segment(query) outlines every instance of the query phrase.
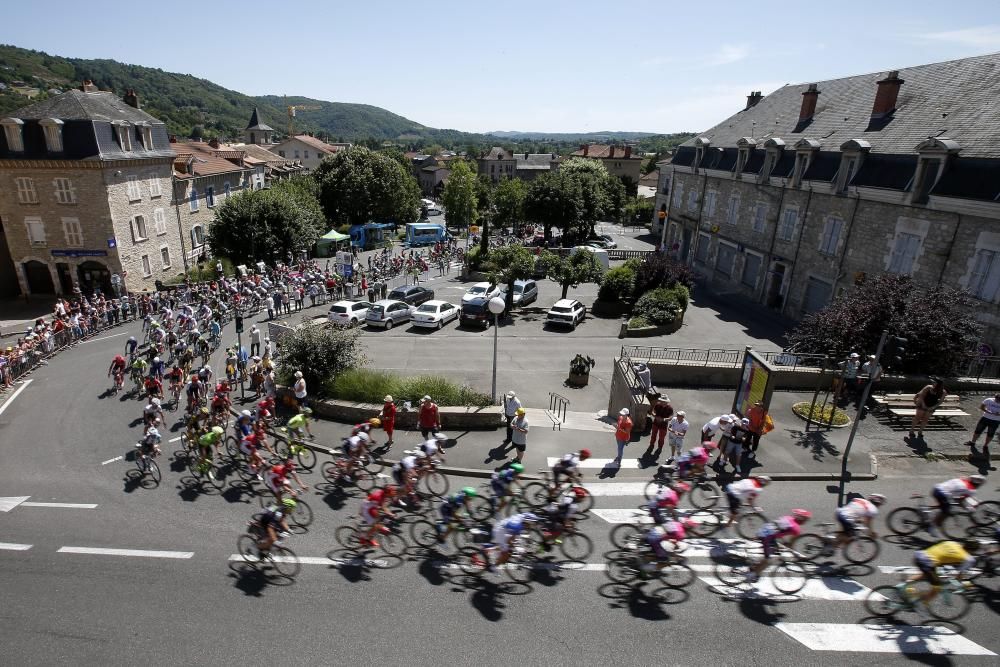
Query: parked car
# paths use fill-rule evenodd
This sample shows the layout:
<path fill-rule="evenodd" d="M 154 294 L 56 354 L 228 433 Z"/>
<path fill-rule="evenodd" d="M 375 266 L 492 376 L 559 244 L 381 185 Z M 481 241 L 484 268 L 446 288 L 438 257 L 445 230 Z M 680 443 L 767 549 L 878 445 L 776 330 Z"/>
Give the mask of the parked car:
<path fill-rule="evenodd" d="M 388 299 L 378 301 L 371 305 L 367 311 L 365 321 L 367 325 L 375 327 L 382 327 L 387 330 L 396 325 L 410 321 L 414 308 L 403 301 Z"/>
<path fill-rule="evenodd" d="M 567 326 L 573 329 L 586 318 L 586 309 L 579 301 L 570 299 L 561 299 L 554 304 L 547 313 L 546 318 L 546 323 L 554 325 Z"/>
<path fill-rule="evenodd" d="M 538 295 L 537 285 L 535 280 L 516 280 L 514 284 L 513 295 L 513 305 L 515 308 L 527 305 L 537 299 Z M 504 286 L 504 298 L 506 298 L 506 286 Z"/>
<path fill-rule="evenodd" d="M 480 299 L 462 303 L 460 315 L 460 322 L 463 324 L 475 324 L 481 326 L 488 329 L 495 316 L 489 311 L 488 304 L 488 300 Z"/>
<path fill-rule="evenodd" d="M 352 326 L 355 326 L 364 321 L 368 310 L 372 304 L 366 301 L 351 301 L 343 300 L 335 303 L 331 306 L 328 315 L 328 320 L 334 323 Z"/>
<path fill-rule="evenodd" d="M 595 238 L 589 239 L 585 245 L 600 249 L 610 249 L 617 248 L 617 244 L 611 236 L 606 233 Z"/>
<path fill-rule="evenodd" d="M 440 300 L 430 300 L 421 305 L 413 312 L 411 320 L 413 326 L 440 329 L 450 321 L 459 319 L 459 308 L 448 302 Z"/>
<path fill-rule="evenodd" d="M 463 295 L 462 300 L 463 306 L 470 302 L 481 300 L 484 302 L 501 295 L 501 288 L 489 282 L 480 282 L 475 284 Z"/>
<path fill-rule="evenodd" d="M 434 291 L 417 285 L 411 286 L 404 286 L 393 289 L 387 296 L 387 299 L 402 301 L 410 305 L 416 306 L 430 300 L 434 299 Z"/>

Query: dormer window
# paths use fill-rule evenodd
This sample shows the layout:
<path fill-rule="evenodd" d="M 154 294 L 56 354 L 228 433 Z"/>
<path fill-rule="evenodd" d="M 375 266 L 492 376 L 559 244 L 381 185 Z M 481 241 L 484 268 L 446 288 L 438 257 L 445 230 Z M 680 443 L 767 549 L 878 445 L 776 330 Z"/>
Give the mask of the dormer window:
<path fill-rule="evenodd" d="M 695 157 L 692 166 L 692 171 L 696 174 L 704 158 L 707 149 L 710 145 L 711 141 L 704 137 L 698 137 L 695 141 Z"/>
<path fill-rule="evenodd" d="M 743 171 L 750 158 L 751 152 L 756 145 L 752 138 L 744 137 L 737 141 L 738 155 L 735 171 L 736 178 L 740 178 Z"/>
<path fill-rule="evenodd" d="M 47 149 L 51 153 L 61 153 L 63 149 L 62 131 L 63 121 L 53 118 L 39 120 L 39 125 L 43 128 Z"/>
<path fill-rule="evenodd" d="M 943 172 L 950 156 L 957 155 L 961 148 L 957 142 L 943 137 L 941 138 L 929 138 L 918 145 L 916 149 L 919 156 L 912 197 L 912 202 L 916 204 L 926 204 L 930 193 Z"/>
<path fill-rule="evenodd" d="M 842 154 L 840 167 L 834 185 L 834 192 L 838 194 L 845 194 L 850 183 L 860 167 L 864 157 L 870 149 L 870 145 L 867 141 L 857 140 L 850 140 L 841 145 L 840 149 Z"/>
<path fill-rule="evenodd" d="M 144 150 L 149 151 L 153 150 L 153 142 L 151 125 L 147 123 L 143 123 L 137 126 L 139 127 L 141 140 Z"/>
<path fill-rule="evenodd" d="M 764 143 L 765 153 L 764 163 L 759 175 L 759 183 L 768 183 L 772 171 L 780 158 L 785 146 L 785 142 L 779 138 L 770 138 Z"/>
<path fill-rule="evenodd" d="M 800 187 L 803 178 L 817 150 L 821 147 L 818 141 L 811 139 L 801 139 L 793 145 L 796 152 L 795 163 L 792 176 L 792 187 L 796 188 Z"/>
<path fill-rule="evenodd" d="M 119 144 L 123 152 L 132 152 L 132 147 L 131 126 L 127 123 L 123 122 L 116 122 L 115 125 Z"/>
<path fill-rule="evenodd" d="M 23 135 L 23 120 L 16 118 L 5 118 L 0 123 L 4 129 L 8 149 L 13 152 L 24 152 Z"/>

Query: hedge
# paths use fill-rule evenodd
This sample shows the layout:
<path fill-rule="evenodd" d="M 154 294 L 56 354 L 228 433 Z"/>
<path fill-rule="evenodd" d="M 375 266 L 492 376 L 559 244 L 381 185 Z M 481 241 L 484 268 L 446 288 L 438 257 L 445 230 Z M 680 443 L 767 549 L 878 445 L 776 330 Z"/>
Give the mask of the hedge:
<path fill-rule="evenodd" d="M 436 375 L 402 376 L 387 371 L 367 368 L 355 368 L 341 373 L 331 382 L 326 385 L 327 393 L 335 399 L 368 403 L 381 404 L 385 395 L 392 395 L 395 400 L 409 400 L 416 406 L 422 396 L 430 395 L 436 403 L 442 406 L 462 406 L 485 407 L 493 404 L 490 396 L 474 390 L 466 385 L 460 385 L 445 377 Z"/>

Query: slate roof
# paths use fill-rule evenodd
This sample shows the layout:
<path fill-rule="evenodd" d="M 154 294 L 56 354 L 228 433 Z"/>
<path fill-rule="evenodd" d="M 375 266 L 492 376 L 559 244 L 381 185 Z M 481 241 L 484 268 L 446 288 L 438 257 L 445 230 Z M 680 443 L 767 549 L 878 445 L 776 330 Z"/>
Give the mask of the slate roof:
<path fill-rule="evenodd" d="M 183 179 L 244 171 L 246 168 L 218 155 L 221 151 L 212 148 L 209 144 L 202 142 L 185 142 L 172 144 L 177 155 L 175 159 L 175 170 L 177 178 Z M 176 168 L 185 165 L 191 156 L 195 158 L 192 165 L 194 174 L 189 174 Z"/>
<path fill-rule="evenodd" d="M 483 155 L 478 159 L 487 160 L 509 160 L 514 159 L 511 152 L 500 147 L 494 147 L 489 151 Z"/>
<path fill-rule="evenodd" d="M 631 152 L 628 158 L 625 157 L 625 148 L 620 146 L 597 144 L 589 144 L 586 157 L 582 149 L 575 151 L 571 154 L 572 156 L 605 159 L 628 160 L 641 160 L 643 156 L 639 152 Z"/>
<path fill-rule="evenodd" d="M 550 170 L 552 161 L 558 161 L 558 158 L 554 158 L 551 153 L 535 154 L 530 154 L 518 153 L 513 156 L 516 160 L 516 169 L 521 170 Z"/>
<path fill-rule="evenodd" d="M 303 134 L 301 135 L 296 135 L 294 138 L 315 149 L 328 154 L 334 154 L 341 150 L 341 147 L 328 144 L 310 135 Z"/>
<path fill-rule="evenodd" d="M 254 107 L 251 117 L 245 130 L 271 131 L 274 132 L 273 128 L 260 122 L 258 108 Z"/>
<path fill-rule="evenodd" d="M 869 123 L 878 81 L 886 75 L 886 71 L 816 82 L 820 93 L 812 122 L 796 133 L 803 92 L 809 83 L 786 85 L 766 96 L 755 106 L 741 111 L 699 135 L 711 140 L 713 147 L 733 147 L 741 137 L 753 137 L 759 144 L 771 136 L 784 139 L 789 148 L 800 138 L 811 138 L 820 142 L 822 151 L 838 151 L 841 144 L 851 139 L 865 140 L 871 143 L 871 153 L 913 154 L 917 145 L 930 136 L 946 137 L 959 143 L 963 157 L 1000 157 L 1000 52 L 982 56 L 899 69 L 899 76 L 904 82 L 900 88 L 895 111 L 879 130 L 869 129 Z M 694 146 L 692 138 L 683 146 Z"/>

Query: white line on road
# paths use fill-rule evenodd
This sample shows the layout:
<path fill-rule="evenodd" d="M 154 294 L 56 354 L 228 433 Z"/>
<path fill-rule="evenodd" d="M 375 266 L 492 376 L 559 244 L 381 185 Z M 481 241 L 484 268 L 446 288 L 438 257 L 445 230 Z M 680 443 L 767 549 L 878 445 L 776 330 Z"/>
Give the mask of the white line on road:
<path fill-rule="evenodd" d="M 181 440 L 181 436 L 179 436 L 172 439 L 168 440 L 168 443 L 172 443 Z"/>
<path fill-rule="evenodd" d="M 31 549 L 32 545 L 28 544 L 6 543 L 0 542 L 0 550 L 25 551 Z"/>
<path fill-rule="evenodd" d="M 602 469 L 611 465 L 615 460 L 611 458 L 591 458 L 579 463 L 579 468 L 584 469 Z M 642 469 L 638 459 L 633 459 L 623 458 L 619 465 L 612 466 L 622 469 Z M 560 459 L 559 457 L 547 457 L 547 461 L 550 468 L 556 464 Z"/>
<path fill-rule="evenodd" d="M 363 563 L 367 566 L 372 567 L 387 567 L 388 561 L 379 559 L 341 558 L 317 557 L 297 557 L 294 559 L 287 557 L 273 557 L 272 560 L 283 563 L 295 560 L 304 565 L 325 565 L 329 566 L 347 564 L 359 564 Z M 247 561 L 241 554 L 234 554 L 229 557 L 229 561 Z M 251 559 L 251 562 L 261 562 L 258 560 Z"/>
<path fill-rule="evenodd" d="M 103 462 L 102 463 L 101 465 L 107 465 L 114 462 L 124 459 L 124 455 L 120 455 L 118 456 Z"/>
<path fill-rule="evenodd" d="M 57 553 L 64 553 L 136 557 L 157 558 L 182 559 L 189 559 L 193 557 L 193 552 L 165 551 L 107 548 L 99 548 L 83 547 L 65 546 L 58 549 Z"/>
<path fill-rule="evenodd" d="M 590 492 L 592 496 L 631 496 L 644 497 L 644 493 L 648 482 L 609 482 L 607 483 L 584 483 L 583 486 Z"/>
<path fill-rule="evenodd" d="M 83 341 L 83 344 L 94 342 L 97 342 L 103 340 L 121 336 L 125 335 L 129 335 L 130 332 L 123 332 L 116 334 L 110 335 L 95 339 L 90 339 Z"/>
<path fill-rule="evenodd" d="M 30 496 L 25 496 L 21 497 L 0 497 L 0 512 L 8 512 L 17 507 L 22 503 L 30 498 Z"/>
<path fill-rule="evenodd" d="M 945 627 L 937 626 L 918 626 L 886 624 L 788 623 L 778 622 L 774 626 L 809 649 L 816 651 L 922 654 L 997 655 L 987 649 Z"/>
<path fill-rule="evenodd" d="M 45 502 L 23 502 L 20 507 L 53 508 L 86 509 L 94 509 L 98 507 L 98 504 L 80 503 Z"/>
<path fill-rule="evenodd" d="M 0 416 L 9 407 L 20 394 L 22 392 L 33 382 L 33 379 L 28 379 L 20 386 L 0 408 Z"/>

